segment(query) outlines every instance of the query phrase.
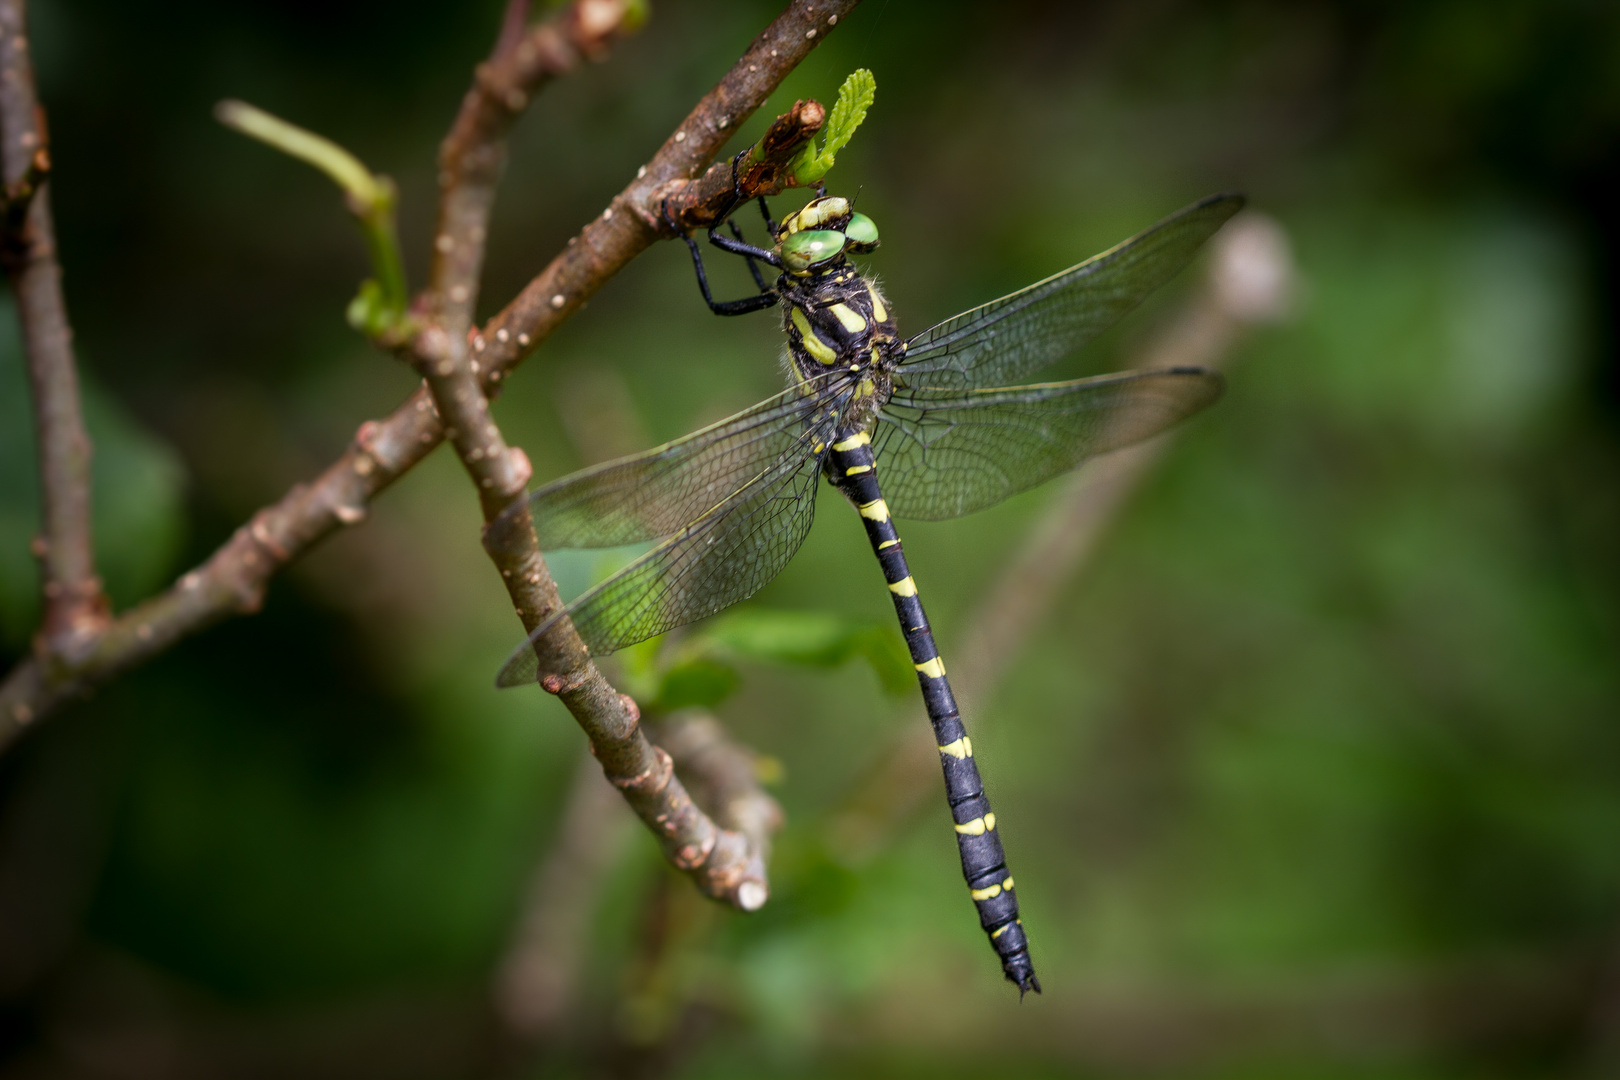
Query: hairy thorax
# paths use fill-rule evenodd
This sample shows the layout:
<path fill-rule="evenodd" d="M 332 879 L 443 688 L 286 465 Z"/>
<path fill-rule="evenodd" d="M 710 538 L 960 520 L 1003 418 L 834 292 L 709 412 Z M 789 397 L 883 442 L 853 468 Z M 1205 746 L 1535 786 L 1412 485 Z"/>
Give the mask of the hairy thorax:
<path fill-rule="evenodd" d="M 899 345 L 891 312 L 877 287 L 843 259 L 835 265 L 803 275 L 784 274 L 778 284 L 790 362 L 797 381 L 808 391 L 827 385 L 833 372 L 842 368 L 848 379 L 833 377 L 834 383 L 853 388 L 840 426 L 865 428 L 893 391 L 893 373 L 899 363 Z"/>

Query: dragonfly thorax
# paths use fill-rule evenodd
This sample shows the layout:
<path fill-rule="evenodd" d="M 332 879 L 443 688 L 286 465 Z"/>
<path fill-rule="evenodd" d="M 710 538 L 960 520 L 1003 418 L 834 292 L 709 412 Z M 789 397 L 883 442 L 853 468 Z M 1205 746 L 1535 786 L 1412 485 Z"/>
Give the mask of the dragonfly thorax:
<path fill-rule="evenodd" d="M 843 412 L 846 422 L 863 426 L 892 394 L 892 374 L 898 362 L 896 329 L 887 304 L 877 287 L 849 262 L 848 254 L 870 252 L 878 246 L 878 231 L 871 219 L 854 211 L 848 199 L 835 196 L 820 196 L 783 220 L 776 233 L 776 252 L 784 271 L 777 284 L 793 374 L 806 393 L 827 392 L 849 397 Z"/>
<path fill-rule="evenodd" d="M 785 275 L 779 285 L 784 330 L 788 341 L 788 362 L 797 381 L 807 393 L 850 392 L 850 401 L 845 410 L 847 423 L 863 426 L 892 393 L 892 374 L 898 363 L 897 334 L 891 312 L 877 285 L 842 259 L 834 266 L 800 277 Z"/>

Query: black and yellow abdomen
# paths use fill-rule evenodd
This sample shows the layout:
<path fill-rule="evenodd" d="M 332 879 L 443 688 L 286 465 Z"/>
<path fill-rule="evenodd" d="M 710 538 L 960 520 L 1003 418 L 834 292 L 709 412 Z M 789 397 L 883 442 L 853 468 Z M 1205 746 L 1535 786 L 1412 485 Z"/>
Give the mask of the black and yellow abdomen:
<path fill-rule="evenodd" d="M 831 479 L 855 505 L 884 575 L 919 684 L 938 748 L 964 879 L 983 928 L 1002 963 L 1005 976 L 1023 992 L 1040 990 L 1019 912 L 1013 877 L 1008 868 L 997 826 L 945 668 L 879 482 L 869 434 L 863 429 L 843 428 L 832 445 L 826 466 Z"/>

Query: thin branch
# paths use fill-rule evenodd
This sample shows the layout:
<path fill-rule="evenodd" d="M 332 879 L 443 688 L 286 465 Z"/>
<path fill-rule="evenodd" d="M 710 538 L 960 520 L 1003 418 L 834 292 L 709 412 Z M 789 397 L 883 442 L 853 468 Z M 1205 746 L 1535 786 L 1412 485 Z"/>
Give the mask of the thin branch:
<path fill-rule="evenodd" d="M 1122 508 L 1168 447 L 1169 438 L 1161 438 L 1107 455 L 1070 479 L 963 624 L 967 629 L 953 654 L 951 679 L 964 715 L 973 713 L 975 732 L 984 729 L 984 704 L 1062 594 L 1067 583 L 1078 574 Z M 1187 366 L 1221 367 L 1246 328 L 1285 317 L 1296 285 L 1286 236 L 1272 220 L 1252 212 L 1237 217 L 1213 240 L 1210 271 L 1198 293 L 1164 334 L 1150 344 L 1134 366 L 1148 370 Z M 866 858 L 879 849 L 900 823 L 935 794 L 939 771 L 924 722 L 906 723 L 829 826 L 841 850 Z"/>
<path fill-rule="evenodd" d="M 795 0 L 753 43 L 716 87 L 704 97 L 648 163 L 591 223 L 486 326 L 474 346 L 484 367 L 486 383 L 499 381 L 603 284 L 655 241 L 674 237 L 663 217 L 665 204 L 694 207 L 676 218 L 676 226 L 683 232 L 712 222 L 715 211 L 732 200 L 734 189 L 730 162 L 720 162 L 703 172 L 737 127 L 749 118 L 788 73 L 856 6 L 859 0 Z M 787 186 L 785 166 L 799 147 L 822 126 L 825 110 L 802 103 L 779 118 L 756 146 L 768 163 L 750 175 L 743 175 L 742 198 L 777 194 Z"/>
<path fill-rule="evenodd" d="M 107 621 L 108 605 L 95 570 L 91 523 L 90 482 L 91 445 L 82 417 L 77 372 L 61 284 L 48 191 L 43 185 L 49 169 L 44 116 L 37 100 L 23 0 L 0 1 L 0 169 L 4 183 L 4 235 L 0 237 L 0 260 L 9 278 L 21 320 L 32 393 L 45 528 L 33 546 L 42 568 L 44 617 L 31 662 L 50 668 L 70 664 Z"/>
<path fill-rule="evenodd" d="M 334 530 L 364 520 L 370 500 L 434 449 L 445 434 L 426 389 L 421 387 L 384 420 L 365 422 L 346 451 L 311 483 L 298 485 L 278 502 L 260 511 L 204 563 L 182 576 L 174 587 L 117 618 L 82 659 L 48 672 L 35 657 L 25 658 L 0 684 L 0 748 L 24 727 L 89 689 L 151 658 L 180 640 L 230 616 L 258 611 L 270 576 Z M 691 179 L 721 149 L 730 130 L 745 120 L 859 0 L 795 1 L 754 43 L 601 216 L 591 222 L 528 286 L 474 338 L 482 382 L 488 392 L 594 292 L 657 239 L 670 236 L 660 217 L 665 195 L 689 197 L 694 205 L 717 206 L 732 193 L 729 163 Z M 797 150 L 792 134 L 805 118 L 787 113 L 765 138 Z M 780 190 L 763 187 L 743 194 L 773 194 Z"/>
<path fill-rule="evenodd" d="M 369 206 L 386 200 L 388 196 L 384 182 L 374 174 L 350 151 L 325 137 L 298 126 L 245 102 L 227 99 L 215 105 L 214 114 L 220 123 L 309 164 L 323 172 L 346 193 L 354 203 Z"/>
<path fill-rule="evenodd" d="M 544 1044 L 567 1023 L 584 965 L 586 937 L 602 879 L 616 863 L 630 824 L 617 794 L 593 760 L 586 760 L 578 772 L 552 844 L 535 872 L 513 937 L 497 971 L 493 999 L 506 1031 L 521 1045 Z M 727 742 L 719 723 L 689 714 L 670 724 L 652 723 L 651 738 L 667 750 L 696 803 L 723 828 L 743 835 L 757 868 L 753 876 L 763 881 L 770 837 L 782 819 L 778 806 L 760 786 L 755 754 Z M 586 462 L 609 461 L 647 445 L 641 423 L 621 378 L 609 365 L 574 372 L 555 389 L 572 440 Z"/>
<path fill-rule="evenodd" d="M 506 157 L 505 136 L 535 95 L 552 79 L 575 69 L 584 59 L 601 57 L 614 37 L 638 27 L 643 9 L 627 0 L 576 0 L 556 16 L 525 30 L 523 26 L 528 0 L 511 0 L 491 59 L 479 65 L 451 129 L 441 145 L 439 156 L 440 201 L 431 291 L 437 303 L 441 327 L 460 338 L 471 323 L 483 263 L 490 210 Z"/>

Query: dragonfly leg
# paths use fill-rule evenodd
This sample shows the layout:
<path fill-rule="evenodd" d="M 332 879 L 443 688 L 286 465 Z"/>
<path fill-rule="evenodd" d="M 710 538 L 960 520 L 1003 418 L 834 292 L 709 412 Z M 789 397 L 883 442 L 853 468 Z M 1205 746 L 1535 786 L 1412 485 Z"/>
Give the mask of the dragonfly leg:
<path fill-rule="evenodd" d="M 752 259 L 758 259 L 770 265 L 780 267 L 780 261 L 774 252 L 748 244 L 740 239 L 735 239 L 717 234 L 717 226 L 709 229 L 708 237 L 711 244 L 729 253 Z"/>
<path fill-rule="evenodd" d="M 759 289 L 762 293 L 768 291 L 769 288 L 755 261 L 752 257 L 745 257 L 750 272 Z M 732 234 L 740 242 L 746 243 L 740 227 L 733 219 L 728 219 L 727 223 Z"/>
<path fill-rule="evenodd" d="M 769 289 L 753 296 L 731 301 L 716 301 L 713 297 L 708 283 L 699 245 L 689 234 L 684 237 L 691 253 L 699 286 L 706 303 L 715 314 L 726 316 L 742 315 L 769 308 L 777 302 L 777 294 Z"/>
<path fill-rule="evenodd" d="M 716 301 L 712 296 L 699 246 L 690 234 L 680 230 L 670 212 L 667 197 L 662 208 L 665 221 L 672 231 L 681 233 L 691 254 L 698 283 L 705 302 L 715 314 L 729 316 L 746 314 L 773 306 L 777 300 L 776 293 L 765 286 L 762 278 L 750 261 L 750 267 L 762 291 L 757 295 L 734 301 Z M 726 242 L 749 250 L 741 254 L 750 255 L 756 251 L 769 262 L 775 263 L 775 255 L 751 248 L 740 240 Z M 723 248 L 726 238 L 716 236 L 712 227 L 709 231 L 710 240 Z"/>
<path fill-rule="evenodd" d="M 764 195 L 759 195 L 757 201 L 769 235 L 774 238 L 779 230 L 779 223 L 774 220 L 771 215 Z"/>

